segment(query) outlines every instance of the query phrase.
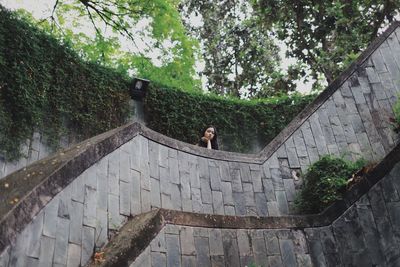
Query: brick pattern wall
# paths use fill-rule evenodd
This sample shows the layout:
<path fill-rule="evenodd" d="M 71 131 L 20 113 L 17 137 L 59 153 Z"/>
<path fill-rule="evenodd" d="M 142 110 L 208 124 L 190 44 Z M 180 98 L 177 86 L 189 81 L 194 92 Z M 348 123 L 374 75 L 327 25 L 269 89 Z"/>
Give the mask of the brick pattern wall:
<path fill-rule="evenodd" d="M 390 173 L 385 177 L 340 217 L 330 225 L 325 227 L 302 229 L 269 229 L 255 230 L 241 229 L 235 230 L 167 225 L 135 261 L 129 267 L 150 266 L 154 267 L 177 266 L 252 266 L 313 266 L 400 266 L 400 163 L 397 163 Z"/>
<path fill-rule="evenodd" d="M 379 160 L 392 148 L 397 138 L 392 132 L 388 123 L 388 118 L 393 115 L 392 108 L 400 91 L 400 37 L 400 28 L 397 28 L 354 74 L 342 84 L 338 90 L 296 131 L 289 138 L 277 154 L 273 156 L 281 159 L 281 165 L 295 169 L 305 170 L 308 165 L 324 154 L 333 154 L 338 155 L 347 153 L 348 157 L 353 158 L 364 157 L 371 160 Z M 0 158 L 0 179 L 10 173 L 46 156 L 50 153 L 48 148 L 43 144 L 40 135 L 36 133 L 21 150 L 27 157 L 15 162 L 8 162 Z M 67 147 L 70 142 L 66 140 L 60 140 L 61 147 Z"/>
<path fill-rule="evenodd" d="M 18 237 L 15 246 L 7 250 L 0 258 L 0 266 L 8 266 L 4 263 L 9 260 L 9 266 L 24 266 L 27 262 L 41 266 L 61 265 L 74 266 L 84 265 L 90 258 L 95 247 L 100 248 L 107 242 L 110 231 L 119 229 L 129 216 L 146 212 L 157 207 L 202 213 L 234 215 L 268 215 L 265 192 L 262 187 L 262 171 L 260 165 L 218 161 L 192 155 L 158 144 L 139 135 L 102 159 L 84 172 L 48 203 Z M 243 184 L 238 180 L 239 176 L 246 177 Z"/>
<path fill-rule="evenodd" d="M 167 225 L 163 229 L 139 257 L 129 267 L 134 267 L 149 266 L 147 267 L 186 266 L 228 266 L 232 267 L 249 266 L 312 266 L 311 259 L 305 237 L 304 232 L 300 230 L 295 231 L 289 230 L 255 230 L 241 229 L 237 230 L 227 229 L 220 229 Z"/>
<path fill-rule="evenodd" d="M 48 147 L 43 144 L 40 134 L 35 133 L 31 140 L 27 140 L 25 145 L 24 143 L 21 148 L 21 152 L 24 156 L 19 159 L 15 161 L 9 161 L 5 160 L 5 158 L 0 155 L 0 179 L 15 171 L 16 171 L 30 164 L 47 156 L 51 153 Z"/>
<path fill-rule="evenodd" d="M 309 165 L 325 154 L 344 156 L 349 159 L 355 160 L 361 157 L 369 161 L 380 161 L 399 141 L 399 136 L 394 133 L 389 123 L 389 118 L 393 116 L 393 106 L 400 92 L 400 28 L 397 28 L 377 50 L 373 52 L 366 62 L 329 97 L 278 149 L 265 163 L 263 167 L 268 188 L 274 188 L 275 195 L 269 193 L 269 198 L 277 201 L 279 209 L 283 214 L 288 214 L 292 210 L 294 193 L 302 181 L 294 179 L 293 173 L 300 173 L 305 171 Z"/>
<path fill-rule="evenodd" d="M 331 225 L 326 227 L 311 229 L 306 229 L 307 238 L 310 249 L 310 253 L 316 266 L 400 266 L 400 163 L 397 164 L 390 173 L 373 187 L 373 188 Z"/>
<path fill-rule="evenodd" d="M 392 115 L 392 106 L 400 89 L 400 56 L 399 27 L 343 85 L 326 101 L 262 164 L 214 159 L 188 153 L 156 143 L 143 136 L 138 136 L 116 150 L 88 169 L 53 199 L 47 205 L 18 237 L 15 245 L 4 252 L 0 257 L 0 266 L 36 266 L 46 266 L 57 265 L 78 266 L 87 262 L 95 247 L 101 247 L 107 240 L 109 231 L 118 229 L 124 222 L 127 216 L 149 211 L 154 207 L 213 214 L 236 215 L 256 215 L 261 216 L 284 215 L 290 213 L 296 189 L 301 183 L 296 174 L 306 169 L 308 165 L 326 153 L 337 154 L 348 152 L 347 156 L 355 159 L 361 155 L 369 159 L 376 160 L 380 159 L 395 145 L 396 139 L 388 124 L 388 117 Z M 398 206 L 390 204 L 394 226 L 398 224 Z"/>

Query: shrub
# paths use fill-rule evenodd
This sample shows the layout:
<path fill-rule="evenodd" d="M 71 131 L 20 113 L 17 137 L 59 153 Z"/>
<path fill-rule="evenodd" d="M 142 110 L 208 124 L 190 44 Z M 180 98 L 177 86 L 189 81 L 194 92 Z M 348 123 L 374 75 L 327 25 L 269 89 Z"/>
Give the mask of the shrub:
<path fill-rule="evenodd" d="M 178 89 L 157 87 L 154 83 L 150 87 L 144 103 L 147 124 L 151 129 L 176 139 L 193 144 L 199 141 L 200 130 L 207 125 L 212 124 L 216 126 L 221 150 L 247 153 L 258 152 L 267 144 L 308 104 L 314 99 L 314 95 L 303 96 L 298 94 L 290 96 L 285 95 L 261 100 L 242 100 L 195 92 L 184 92 Z"/>
<path fill-rule="evenodd" d="M 304 177 L 304 182 L 303 187 L 296 197 L 295 204 L 299 213 L 311 214 L 314 213 L 319 213 L 335 201 L 341 198 L 348 180 L 350 177 L 366 163 L 362 159 L 355 162 L 348 161 L 334 156 L 326 155 L 309 167 Z"/>
<path fill-rule="evenodd" d="M 396 102 L 394 106 L 394 111 L 395 119 L 398 125 L 400 125 L 400 93 L 398 96 L 398 100 Z"/>

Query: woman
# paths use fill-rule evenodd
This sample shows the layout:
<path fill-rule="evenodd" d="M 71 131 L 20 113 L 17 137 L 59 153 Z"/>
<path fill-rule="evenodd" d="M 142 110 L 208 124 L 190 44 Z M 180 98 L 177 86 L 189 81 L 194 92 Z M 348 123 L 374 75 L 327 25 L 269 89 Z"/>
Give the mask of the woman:
<path fill-rule="evenodd" d="M 211 126 L 208 126 L 202 131 L 200 136 L 201 136 L 200 140 L 198 144 L 199 146 L 208 148 L 209 149 L 213 149 L 218 150 L 217 132 L 215 127 L 210 125 Z"/>

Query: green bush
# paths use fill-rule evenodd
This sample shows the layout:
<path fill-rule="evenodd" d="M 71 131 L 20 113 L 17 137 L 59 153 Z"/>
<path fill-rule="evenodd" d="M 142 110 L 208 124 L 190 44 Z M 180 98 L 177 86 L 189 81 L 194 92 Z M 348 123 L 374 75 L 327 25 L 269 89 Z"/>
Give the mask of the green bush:
<path fill-rule="evenodd" d="M 313 100 L 314 96 L 304 96 L 298 95 L 277 97 L 263 100 L 241 100 L 193 92 L 185 92 L 172 88 L 164 89 L 156 85 L 151 85 L 145 100 L 145 108 L 146 120 L 150 128 L 171 137 L 185 142 L 194 144 L 198 142 L 201 129 L 207 125 L 212 124 L 216 126 L 221 150 L 246 153 L 257 152 L 267 144 L 309 103 Z"/>
<path fill-rule="evenodd" d="M 326 155 L 309 167 L 304 177 L 304 183 L 302 188 L 296 197 L 295 204 L 299 213 L 308 214 L 319 213 L 335 201 L 341 198 L 348 180 L 351 176 L 365 164 L 365 160 L 359 160 L 355 162 L 348 161 L 341 158 L 334 157 L 329 155 Z"/>
<path fill-rule="evenodd" d="M 400 125 L 400 95 L 399 93 L 398 98 L 394 106 L 394 111 L 395 119 L 398 125 Z"/>
<path fill-rule="evenodd" d="M 116 127 L 124 123 L 128 115 L 129 100 L 127 79 L 114 70 L 82 61 L 79 56 L 66 45 L 62 45 L 54 38 L 32 26 L 15 14 L 8 11 L 0 6 L 0 154 L 10 160 L 20 157 L 20 145 L 32 137 L 34 131 L 40 130 L 49 144 L 55 148 L 58 144 L 61 136 L 74 136 L 77 140 L 81 140 Z"/>

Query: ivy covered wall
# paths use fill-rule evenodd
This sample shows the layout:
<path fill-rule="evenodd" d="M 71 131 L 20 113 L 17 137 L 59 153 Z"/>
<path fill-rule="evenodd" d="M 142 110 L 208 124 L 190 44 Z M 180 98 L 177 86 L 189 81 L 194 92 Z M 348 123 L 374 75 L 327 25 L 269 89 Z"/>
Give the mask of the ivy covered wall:
<path fill-rule="evenodd" d="M 210 124 L 216 126 L 218 133 L 218 139 L 222 150 L 246 153 L 258 152 L 263 148 L 315 97 L 297 95 L 277 97 L 261 100 L 243 100 L 227 98 L 193 92 L 183 92 L 177 89 L 167 88 L 163 89 L 159 86 L 151 86 L 145 100 L 145 112 L 147 125 L 158 132 L 179 140 L 194 144 L 199 141 L 201 129 Z"/>
<path fill-rule="evenodd" d="M 33 132 L 38 129 L 46 138 L 49 145 L 56 146 L 62 136 L 72 135 L 81 140 L 116 127 L 124 123 L 128 114 L 128 107 L 127 80 L 114 70 L 82 61 L 77 54 L 69 48 L 67 44 L 60 45 L 57 40 L 33 27 L 23 20 L 0 6 L 0 154 L 6 155 L 7 159 L 14 159 L 20 156 L 18 147 L 28 139 L 32 137 Z"/>
<path fill-rule="evenodd" d="M 39 30 L 17 15 L 8 11 L 0 6 L 0 155 L 7 161 L 18 159 L 21 155 L 21 148 L 32 136 L 34 132 L 39 132 L 49 147 L 56 148 L 59 144 L 61 139 L 67 137 L 76 141 L 80 141 L 118 126 L 126 122 L 129 114 L 129 98 L 128 90 L 130 78 L 126 77 L 114 70 L 84 61 L 66 43 L 62 44 L 50 35 Z M 294 96 L 255 101 L 240 100 L 184 91 L 153 84 L 145 100 L 146 122 L 150 128 L 173 138 L 194 144 L 198 141 L 201 129 L 208 124 L 214 124 L 219 130 L 221 149 L 239 152 L 257 152 L 278 134 L 291 119 L 309 103 L 312 97 Z"/>

